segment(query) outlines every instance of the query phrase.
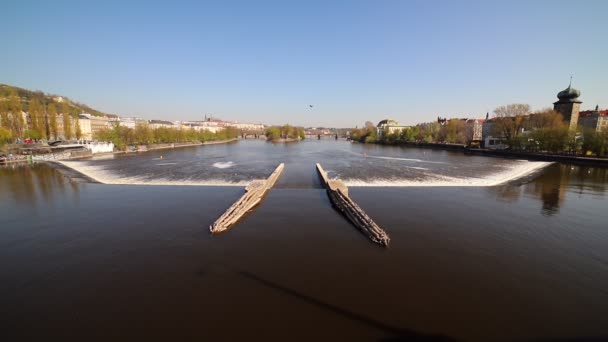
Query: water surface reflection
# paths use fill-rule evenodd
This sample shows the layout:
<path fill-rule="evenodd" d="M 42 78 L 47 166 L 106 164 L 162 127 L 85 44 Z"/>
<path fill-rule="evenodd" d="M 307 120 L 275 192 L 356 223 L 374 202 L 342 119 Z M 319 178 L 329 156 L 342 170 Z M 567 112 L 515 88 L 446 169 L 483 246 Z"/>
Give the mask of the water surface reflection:
<path fill-rule="evenodd" d="M 537 199 L 541 201 L 541 207 L 540 211 L 544 215 L 550 216 L 558 214 L 561 207 L 568 198 L 574 200 L 582 195 L 587 195 L 599 198 L 604 198 L 608 189 L 608 169 L 604 168 L 579 166 L 560 164 L 555 164 L 546 168 L 541 175 L 521 186 L 511 185 L 492 187 L 487 188 L 489 193 L 495 194 L 499 200 L 509 202 L 515 202 L 519 200 L 521 196 L 526 196 Z"/>

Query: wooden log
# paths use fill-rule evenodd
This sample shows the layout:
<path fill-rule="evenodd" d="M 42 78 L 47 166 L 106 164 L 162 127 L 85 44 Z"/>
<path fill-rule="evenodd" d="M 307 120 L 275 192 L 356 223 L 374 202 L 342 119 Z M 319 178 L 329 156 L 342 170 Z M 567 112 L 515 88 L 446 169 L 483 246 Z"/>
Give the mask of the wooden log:
<path fill-rule="evenodd" d="M 330 180 L 327 174 L 320 164 L 317 163 L 316 166 L 322 182 L 326 189 L 331 202 L 336 209 L 341 213 L 358 229 L 372 241 L 383 246 L 387 247 L 390 241 L 390 239 L 384 230 L 375 223 L 348 195 L 348 187 L 340 180 Z"/>
<path fill-rule="evenodd" d="M 227 209 L 225 213 L 210 226 L 210 232 L 213 234 L 219 233 L 227 230 L 235 224 L 248 212 L 250 211 L 262 201 L 269 189 L 273 187 L 282 172 L 285 164 L 281 163 L 266 180 L 253 180 L 245 189 L 245 193 L 231 206 Z"/>

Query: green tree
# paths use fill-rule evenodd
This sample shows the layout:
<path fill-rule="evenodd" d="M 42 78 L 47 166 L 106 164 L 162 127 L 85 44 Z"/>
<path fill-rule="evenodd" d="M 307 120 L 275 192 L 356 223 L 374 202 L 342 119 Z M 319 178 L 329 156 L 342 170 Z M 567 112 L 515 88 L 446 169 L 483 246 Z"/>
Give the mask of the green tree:
<path fill-rule="evenodd" d="M 57 139 L 58 128 L 57 121 L 57 112 L 55 104 L 52 102 L 48 104 L 47 109 L 47 113 L 49 125 L 49 131 L 48 138 L 51 139 L 51 137 L 55 139 Z"/>
<path fill-rule="evenodd" d="M 608 155 L 608 129 L 604 129 L 599 132 L 593 129 L 589 129 L 584 131 L 583 139 L 583 150 L 587 155 L 594 154 L 599 157 L 604 157 Z"/>
<path fill-rule="evenodd" d="M 466 122 L 463 120 L 457 119 L 449 120 L 445 127 L 446 133 L 445 132 L 446 137 L 445 139 L 448 143 L 461 144 L 466 144 L 467 140 L 466 131 L 467 131 Z"/>
<path fill-rule="evenodd" d="M 10 114 L 11 131 L 15 137 L 22 137 L 25 124 L 22 113 L 22 108 L 21 99 L 16 91 L 10 88 L 8 95 L 8 111 Z"/>
<path fill-rule="evenodd" d="M 23 137 L 26 138 L 37 139 L 41 139 L 42 137 L 41 133 L 39 131 L 35 130 L 26 130 L 25 132 L 24 130 Z"/>
<path fill-rule="evenodd" d="M 29 113 L 31 124 L 30 131 L 34 131 L 37 132 L 38 139 L 42 138 L 46 138 L 45 120 L 43 114 L 43 105 L 37 97 L 32 97 L 29 103 L 28 111 Z"/>
<path fill-rule="evenodd" d="M 146 124 L 137 124 L 135 128 L 134 137 L 134 141 L 139 144 L 145 144 L 152 143 L 154 140 L 154 135 L 151 128 Z"/>
<path fill-rule="evenodd" d="M 80 120 L 77 112 L 75 112 L 74 115 L 74 119 L 75 125 L 74 123 L 75 129 L 75 135 L 76 139 L 82 139 L 83 135 L 82 136 L 82 131 L 80 125 Z"/>
<path fill-rule="evenodd" d="M 9 117 L 8 110 L 8 103 L 2 98 L 0 98 L 0 127 L 2 127 L 9 130 L 10 132 L 12 124 Z"/>
<path fill-rule="evenodd" d="M 11 130 L 6 128 L 7 127 L 0 127 L 0 146 L 1 146 L 12 141 L 13 137 Z"/>
<path fill-rule="evenodd" d="M 63 119 L 64 135 L 65 139 L 69 139 L 68 140 L 72 139 L 72 128 L 71 111 L 69 106 L 67 102 L 63 101 L 61 106 L 62 108 Z"/>

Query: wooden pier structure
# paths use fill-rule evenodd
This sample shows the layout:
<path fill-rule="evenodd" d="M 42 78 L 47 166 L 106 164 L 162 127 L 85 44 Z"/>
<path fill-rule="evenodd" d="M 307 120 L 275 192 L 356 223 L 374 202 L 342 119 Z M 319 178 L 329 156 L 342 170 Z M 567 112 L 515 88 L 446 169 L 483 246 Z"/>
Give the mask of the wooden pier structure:
<path fill-rule="evenodd" d="M 342 181 L 337 179 L 333 180 L 329 179 L 326 172 L 318 162 L 316 167 L 322 182 L 326 188 L 329 198 L 335 209 L 341 213 L 358 229 L 372 241 L 387 248 L 390 240 L 390 239 L 384 230 L 377 225 L 348 195 L 348 188 Z"/>
<path fill-rule="evenodd" d="M 261 202 L 268 190 L 272 188 L 284 169 L 284 165 L 282 162 L 266 180 L 253 180 L 245 189 L 245 194 L 241 197 L 219 218 L 210 226 L 210 232 L 214 234 L 223 232 L 227 230 L 232 226 L 248 212 Z"/>

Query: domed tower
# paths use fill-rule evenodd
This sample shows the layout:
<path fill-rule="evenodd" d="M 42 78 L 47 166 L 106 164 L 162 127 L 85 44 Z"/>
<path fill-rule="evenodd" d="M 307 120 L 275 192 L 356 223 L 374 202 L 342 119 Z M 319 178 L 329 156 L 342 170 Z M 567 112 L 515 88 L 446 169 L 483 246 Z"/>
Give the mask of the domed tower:
<path fill-rule="evenodd" d="M 557 95 L 559 100 L 556 102 L 554 102 L 554 110 L 561 113 L 563 116 L 565 121 L 569 123 L 569 129 L 575 131 L 577 127 L 581 101 L 577 100 L 580 95 L 580 91 L 571 87 L 571 80 L 570 85 L 564 90 L 560 91 Z"/>

